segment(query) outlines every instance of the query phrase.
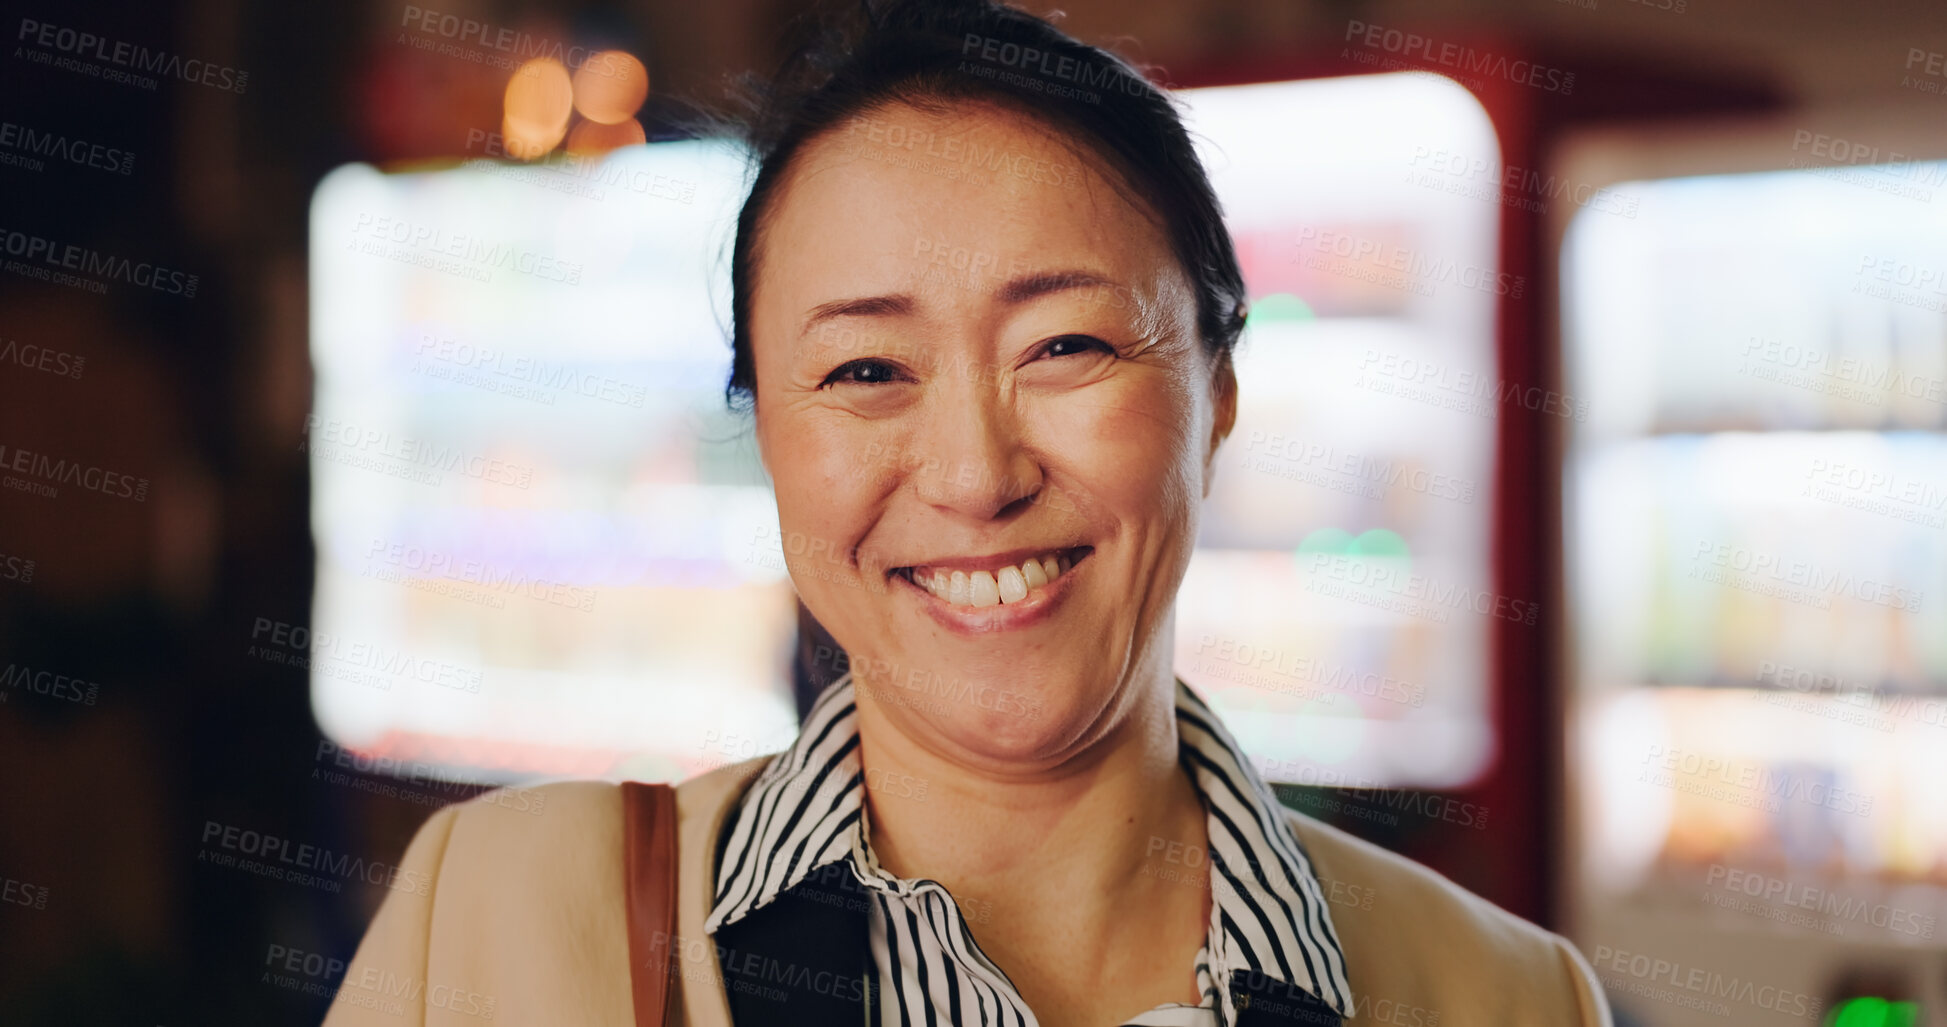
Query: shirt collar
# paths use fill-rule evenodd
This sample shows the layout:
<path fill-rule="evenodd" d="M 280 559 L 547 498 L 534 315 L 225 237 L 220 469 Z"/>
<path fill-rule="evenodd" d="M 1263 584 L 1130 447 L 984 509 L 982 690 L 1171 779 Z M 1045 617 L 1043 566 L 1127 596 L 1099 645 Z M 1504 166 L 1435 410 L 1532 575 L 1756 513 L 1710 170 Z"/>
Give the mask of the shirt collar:
<path fill-rule="evenodd" d="M 1352 1007 L 1343 956 L 1321 886 L 1278 801 L 1217 717 L 1179 678 L 1174 689 L 1181 758 L 1208 810 L 1209 860 L 1213 897 L 1210 928 L 1212 972 L 1225 983 L 1234 972 L 1250 970 L 1309 992 L 1346 1017 Z M 873 859 L 864 827 L 864 792 L 853 678 L 849 672 L 829 686 L 807 715 L 795 743 L 768 762 L 738 804 L 705 929 L 710 934 L 768 905 L 821 868 L 848 858 L 861 880 L 892 881 Z M 1221 987 L 1224 1023 L 1237 1020 L 1230 987 Z"/>

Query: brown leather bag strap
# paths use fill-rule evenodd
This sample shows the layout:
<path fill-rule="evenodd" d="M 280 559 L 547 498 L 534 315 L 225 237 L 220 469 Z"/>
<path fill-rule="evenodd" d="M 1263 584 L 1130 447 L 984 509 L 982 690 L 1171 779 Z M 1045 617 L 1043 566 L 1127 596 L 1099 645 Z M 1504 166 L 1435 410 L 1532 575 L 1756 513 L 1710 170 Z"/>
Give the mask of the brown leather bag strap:
<path fill-rule="evenodd" d="M 626 782 L 621 785 L 624 810 L 624 873 L 634 1014 L 637 1027 L 663 1027 L 668 1022 L 670 955 L 677 950 L 674 939 L 676 916 L 677 826 L 675 789 L 669 785 Z"/>

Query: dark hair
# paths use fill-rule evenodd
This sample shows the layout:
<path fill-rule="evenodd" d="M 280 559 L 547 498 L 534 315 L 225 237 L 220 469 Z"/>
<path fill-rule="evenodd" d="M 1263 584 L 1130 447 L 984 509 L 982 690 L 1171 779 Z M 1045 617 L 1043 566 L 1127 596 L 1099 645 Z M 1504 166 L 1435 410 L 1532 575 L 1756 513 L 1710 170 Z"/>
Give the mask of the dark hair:
<path fill-rule="evenodd" d="M 757 168 L 738 220 L 731 257 L 733 362 L 724 397 L 733 410 L 754 408 L 756 386 L 749 323 L 754 273 L 765 218 L 796 154 L 809 142 L 848 119 L 898 102 L 936 111 L 959 101 L 992 101 L 1041 119 L 1081 140 L 1112 165 L 1161 220 L 1170 244 L 1197 296 L 1197 328 L 1210 358 L 1228 357 L 1244 327 L 1246 295 L 1236 253 L 1212 188 L 1172 98 L 1121 57 L 1071 38 L 1043 19 L 988 0 L 865 0 L 851 15 L 811 23 L 811 40 L 794 48 L 771 80 L 742 82 L 743 115 L 728 122 L 748 147 Z"/>

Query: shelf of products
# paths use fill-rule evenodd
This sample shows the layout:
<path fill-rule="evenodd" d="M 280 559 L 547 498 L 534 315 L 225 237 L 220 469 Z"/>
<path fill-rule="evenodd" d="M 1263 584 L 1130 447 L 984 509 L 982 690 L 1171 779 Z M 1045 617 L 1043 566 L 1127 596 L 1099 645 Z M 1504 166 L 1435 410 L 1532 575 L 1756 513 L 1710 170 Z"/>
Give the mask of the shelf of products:
<path fill-rule="evenodd" d="M 1789 171 L 1631 182 L 1613 188 L 1640 212 L 1630 220 L 1585 213 L 1570 224 L 1563 250 L 1564 390 L 1588 398 L 1589 416 L 1570 425 L 1563 498 L 1573 693 L 1568 751 L 1577 807 L 1574 876 L 1583 946 L 1607 952 L 1611 999 L 1656 1024 L 1819 1021 L 1818 1003 L 1849 995 L 1846 975 L 1863 965 L 1885 968 L 1906 1002 L 1927 996 L 1923 967 L 1947 946 L 1947 810 L 1937 793 L 1947 774 L 1947 277 L 1947 205 L 1911 193 L 1861 187 L 1900 170 L 1858 169 L 1848 176 Z M 1792 1009 L 1731 1000 L 1697 1006 L 1669 982 L 1637 980 L 1614 953 L 1627 949 L 1702 969 L 1705 978 L 1796 990 Z"/>

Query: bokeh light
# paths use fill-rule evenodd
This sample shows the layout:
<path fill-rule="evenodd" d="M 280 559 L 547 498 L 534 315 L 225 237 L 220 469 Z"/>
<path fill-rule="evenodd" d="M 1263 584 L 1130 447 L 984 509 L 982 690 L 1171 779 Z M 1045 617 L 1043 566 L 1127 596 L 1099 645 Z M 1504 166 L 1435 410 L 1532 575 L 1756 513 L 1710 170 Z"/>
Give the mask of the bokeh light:
<path fill-rule="evenodd" d="M 523 64 L 510 78 L 505 95 L 503 130 L 507 152 L 522 159 L 532 159 L 552 150 L 563 138 L 573 106 L 573 89 L 569 73 L 561 63 L 551 58 L 537 58 Z"/>
<path fill-rule="evenodd" d="M 624 51 L 608 50 L 593 55 L 575 72 L 572 83 L 574 109 L 591 122 L 613 125 L 629 121 L 645 101 L 649 88 L 647 70 L 639 60 Z"/>
<path fill-rule="evenodd" d="M 638 122 L 631 118 L 615 124 L 608 124 L 592 121 L 578 122 L 568 136 L 567 148 L 570 153 L 580 155 L 599 155 L 621 147 L 644 143 L 646 139 L 644 131 Z"/>

